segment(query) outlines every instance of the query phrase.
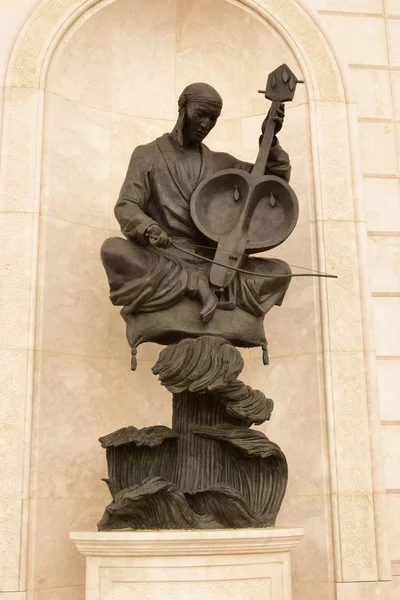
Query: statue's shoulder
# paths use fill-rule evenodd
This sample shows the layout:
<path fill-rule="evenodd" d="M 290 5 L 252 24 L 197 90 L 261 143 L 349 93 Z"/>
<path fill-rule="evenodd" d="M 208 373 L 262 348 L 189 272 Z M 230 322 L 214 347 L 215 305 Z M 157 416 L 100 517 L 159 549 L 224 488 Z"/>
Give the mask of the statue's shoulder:
<path fill-rule="evenodd" d="M 240 161 L 236 158 L 228 153 L 224 152 L 218 152 L 210 150 L 204 143 L 203 146 L 203 153 L 206 153 L 211 158 L 213 163 L 218 167 L 218 170 L 221 170 L 230 168 L 234 168 Z"/>
<path fill-rule="evenodd" d="M 131 167 L 149 168 L 155 163 L 159 149 L 158 142 L 164 138 L 164 136 L 160 137 L 146 144 L 140 145 L 134 148 L 131 157 L 130 163 Z"/>
<path fill-rule="evenodd" d="M 152 155 L 156 152 L 157 146 L 157 139 L 149 143 L 137 146 L 133 151 L 133 156 L 138 157 L 144 157 L 147 155 Z"/>

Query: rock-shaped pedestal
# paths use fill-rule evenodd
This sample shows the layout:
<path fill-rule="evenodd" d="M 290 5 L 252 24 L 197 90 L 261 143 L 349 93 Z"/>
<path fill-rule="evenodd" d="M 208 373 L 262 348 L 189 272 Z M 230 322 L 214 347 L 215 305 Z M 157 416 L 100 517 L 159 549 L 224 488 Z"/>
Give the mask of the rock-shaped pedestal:
<path fill-rule="evenodd" d="M 186 339 L 163 350 L 152 371 L 159 376 L 161 382 L 173 395 L 173 409 L 172 428 L 160 425 L 139 429 L 133 426 L 123 428 L 99 439 L 107 454 L 108 476 L 105 480 L 113 497 L 98 525 L 99 530 L 131 529 L 201 529 L 270 527 L 274 525 L 285 493 L 288 475 L 287 463 L 282 450 L 259 430 L 250 429 L 252 424 L 260 424 L 269 419 L 274 403 L 263 394 L 237 379 L 243 368 L 243 357 L 231 343 L 220 337 L 205 336 L 195 339 Z"/>

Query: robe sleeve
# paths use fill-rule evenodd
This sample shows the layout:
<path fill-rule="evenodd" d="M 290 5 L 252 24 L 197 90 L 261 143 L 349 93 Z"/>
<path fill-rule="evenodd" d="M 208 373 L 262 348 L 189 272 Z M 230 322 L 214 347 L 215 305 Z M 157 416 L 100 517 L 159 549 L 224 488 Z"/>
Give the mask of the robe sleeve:
<path fill-rule="evenodd" d="M 291 168 L 289 156 L 287 152 L 281 147 L 278 140 L 275 135 L 269 155 L 265 173 L 275 175 L 282 178 L 287 182 L 289 182 L 291 173 Z"/>
<path fill-rule="evenodd" d="M 274 137 L 273 143 L 271 148 L 266 167 L 265 174 L 278 176 L 288 182 L 290 181 L 291 167 L 289 157 L 287 153 L 282 148 L 279 143 L 278 139 Z M 226 153 L 212 153 L 217 156 L 217 159 L 220 169 L 235 168 L 241 169 L 250 172 L 254 165 L 251 163 L 242 161 Z"/>
<path fill-rule="evenodd" d="M 265 172 L 266 175 L 274 175 L 283 179 L 288 183 L 290 179 L 291 169 L 290 160 L 287 152 L 282 149 L 276 135 L 273 140 L 266 167 Z M 239 167 L 250 172 L 254 165 L 251 163 L 241 162 Z"/>
<path fill-rule="evenodd" d="M 148 227 L 153 224 L 158 224 L 147 213 L 147 207 L 151 196 L 150 181 L 151 171 L 154 160 L 154 153 L 149 146 L 139 146 L 134 151 L 130 160 L 126 176 L 117 202 L 114 211 L 116 218 L 120 224 L 122 233 L 129 239 L 137 242 L 143 245 L 147 243 L 145 239 L 145 233 Z"/>

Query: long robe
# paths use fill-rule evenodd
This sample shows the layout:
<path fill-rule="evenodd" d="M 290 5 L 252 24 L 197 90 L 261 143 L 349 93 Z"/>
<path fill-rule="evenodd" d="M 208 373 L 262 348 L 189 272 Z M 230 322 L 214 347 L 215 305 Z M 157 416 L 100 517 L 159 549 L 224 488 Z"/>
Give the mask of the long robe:
<path fill-rule="evenodd" d="M 110 298 L 113 304 L 122 306 L 125 314 L 153 312 L 169 308 L 185 296 L 198 297 L 197 288 L 199 276 L 207 280 L 211 265 L 203 259 L 191 257 L 173 247 L 166 249 L 152 248 L 146 240 L 145 233 L 150 224 L 158 224 L 176 244 L 211 259 L 216 251 L 210 248 L 211 242 L 196 229 L 190 214 L 190 199 L 196 186 L 205 178 L 218 171 L 229 168 L 237 168 L 250 171 L 253 165 L 241 161 L 226 153 L 213 152 L 201 143 L 201 164 L 198 176 L 194 178 L 182 159 L 182 154 L 185 150 L 176 146 L 168 133 L 152 142 L 136 148 L 133 153 L 115 210 L 122 232 L 127 239 L 109 238 L 102 247 L 102 259 L 110 283 Z M 242 268 L 247 270 L 267 274 L 267 278 L 238 273 L 219 300 L 218 309 L 232 310 L 237 306 L 257 317 L 263 316 L 273 305 L 281 303 L 290 281 L 290 269 L 285 262 L 275 259 L 248 258 Z M 276 139 L 269 156 L 266 173 L 276 175 L 288 181 L 290 176 L 290 165 L 288 156 Z"/>

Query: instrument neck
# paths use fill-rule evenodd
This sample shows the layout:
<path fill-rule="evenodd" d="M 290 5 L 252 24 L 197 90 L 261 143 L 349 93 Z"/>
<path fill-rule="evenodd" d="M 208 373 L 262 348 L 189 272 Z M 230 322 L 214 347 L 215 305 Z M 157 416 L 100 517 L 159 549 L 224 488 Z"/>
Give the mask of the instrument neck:
<path fill-rule="evenodd" d="M 251 173 L 256 176 L 261 176 L 265 174 L 267 164 L 275 132 L 275 118 L 282 102 L 278 100 L 272 102 L 266 127 L 256 161 L 252 170 Z"/>

